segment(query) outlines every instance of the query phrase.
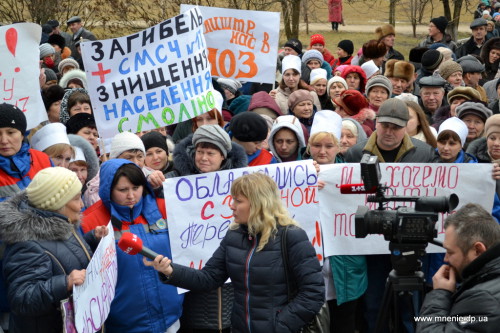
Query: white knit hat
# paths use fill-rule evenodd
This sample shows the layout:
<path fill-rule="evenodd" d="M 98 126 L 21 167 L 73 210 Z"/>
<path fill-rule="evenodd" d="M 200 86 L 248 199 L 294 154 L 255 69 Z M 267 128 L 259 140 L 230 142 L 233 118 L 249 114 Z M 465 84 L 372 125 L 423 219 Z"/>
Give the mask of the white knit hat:
<path fill-rule="evenodd" d="M 82 190 L 82 184 L 74 172 L 62 167 L 49 167 L 38 172 L 26 189 L 29 203 L 36 208 L 52 211 L 56 211 L 64 206 Z"/>
<path fill-rule="evenodd" d="M 220 87 L 229 91 L 233 94 L 235 94 L 237 90 L 241 88 L 242 86 L 242 84 L 238 81 L 233 79 L 223 78 L 219 78 L 218 77 L 217 82 L 220 86 Z"/>
<path fill-rule="evenodd" d="M 313 69 L 310 74 L 310 83 L 311 85 L 315 83 L 315 81 L 316 81 L 320 79 L 327 79 L 327 73 L 325 69 L 319 68 L 315 68 L 317 69 Z"/>
<path fill-rule="evenodd" d="M 293 55 L 288 55 L 283 58 L 282 63 L 282 73 L 283 73 L 288 69 L 294 69 L 301 73 L 301 66 L 302 62 L 300 57 Z"/>
<path fill-rule="evenodd" d="M 114 136 L 111 143 L 110 154 L 109 158 L 112 159 L 116 158 L 124 152 L 130 150 L 141 150 L 145 155 L 145 148 L 143 143 L 141 139 L 137 135 L 130 132 L 123 132 Z"/>
<path fill-rule="evenodd" d="M 333 83 L 338 82 L 340 82 L 345 88 L 347 91 L 348 87 L 347 82 L 340 76 L 334 76 L 328 81 L 327 86 L 327 94 L 330 95 L 330 89 Z"/>
<path fill-rule="evenodd" d="M 316 112 L 310 132 L 310 136 L 316 133 L 321 132 L 325 132 L 332 133 L 339 141 L 341 137 L 342 125 L 342 120 L 341 116 L 337 113 L 333 111 L 327 110 L 324 110 Z"/>
<path fill-rule="evenodd" d="M 31 148 L 36 150 L 43 151 L 48 148 L 56 144 L 64 143 L 70 145 L 70 142 L 67 135 L 66 131 L 66 127 L 61 123 L 49 123 L 37 131 L 32 137 L 30 141 Z"/>
<path fill-rule="evenodd" d="M 438 137 L 441 132 L 442 132 L 446 130 L 450 130 L 456 133 L 460 138 L 462 147 L 464 146 L 468 133 L 468 128 L 466 124 L 460 119 L 457 117 L 451 117 L 442 122 L 439 128 Z"/>
<path fill-rule="evenodd" d="M 373 60 L 370 60 L 370 61 L 363 63 L 361 66 L 366 75 L 367 79 L 371 78 L 376 72 L 380 70 L 380 68 L 375 64 Z"/>

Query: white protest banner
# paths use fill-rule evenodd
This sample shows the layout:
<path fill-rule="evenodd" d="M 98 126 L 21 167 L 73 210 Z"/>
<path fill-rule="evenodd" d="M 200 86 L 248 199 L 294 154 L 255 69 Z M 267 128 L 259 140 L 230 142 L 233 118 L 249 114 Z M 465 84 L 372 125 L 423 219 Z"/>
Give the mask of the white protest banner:
<path fill-rule="evenodd" d="M 455 210 L 468 203 L 476 203 L 482 205 L 488 212 L 492 211 L 495 188 L 495 181 L 491 178 L 492 164 L 486 164 L 453 163 L 445 164 L 427 164 L 419 163 L 412 164 L 380 163 L 381 179 L 380 183 L 389 187 L 385 196 L 409 196 L 424 197 L 448 196 L 453 193 L 457 194 L 459 198 L 459 204 Z M 354 164 L 334 164 L 330 166 L 321 166 L 321 170 L 318 178 L 326 183 L 325 187 L 319 193 L 320 211 L 323 234 L 325 255 L 368 254 L 382 254 L 389 253 L 388 247 L 389 243 L 382 235 L 369 235 L 365 238 L 355 238 L 355 215 L 358 205 L 363 205 L 372 210 L 378 208 L 378 203 L 367 202 L 365 194 L 341 194 L 339 188 L 340 184 L 353 184 L 362 183 L 359 163 Z M 450 213 L 438 213 L 439 218 L 436 224 L 438 239 L 443 240 L 444 236 L 444 230 L 443 221 Z M 387 203 L 387 207 L 393 210 L 400 206 L 415 207 L 413 202 L 396 202 L 392 201 Z M 426 252 L 445 252 L 442 248 L 431 244 L 427 247 Z"/>
<path fill-rule="evenodd" d="M 232 220 L 231 201 L 230 189 L 233 181 L 244 174 L 262 172 L 273 178 L 277 184 L 284 204 L 288 209 L 291 215 L 307 233 L 318 254 L 318 258 L 322 263 L 322 244 L 316 184 L 317 178 L 315 169 L 311 161 L 300 161 L 228 170 L 168 179 L 163 183 L 168 219 L 169 233 L 173 259 L 177 263 L 201 269 L 217 248 L 220 242 L 225 235 Z"/>
<path fill-rule="evenodd" d="M 85 281 L 83 285 L 74 287 L 73 292 L 73 298 L 75 314 L 75 325 L 79 333 L 90 333 L 98 331 L 104 323 L 110 311 L 110 305 L 114 297 L 117 280 L 117 262 L 115 240 L 112 226 L 110 221 L 107 227 L 109 231 L 108 235 L 102 238 L 86 270 Z"/>
<path fill-rule="evenodd" d="M 47 119 L 47 114 L 41 97 L 39 79 L 40 74 L 39 59 L 39 47 L 41 32 L 41 27 L 33 23 L 19 23 L 19 24 L 0 26 L 0 103 L 6 103 L 15 105 L 25 113 L 27 124 L 27 130 L 35 127 Z"/>
<path fill-rule="evenodd" d="M 129 131 L 134 133 L 161 127 L 188 120 L 213 109 L 216 103 L 212 91 L 210 69 L 204 36 L 202 30 L 202 18 L 198 8 L 193 9 L 145 30 L 128 36 L 112 39 L 82 43 L 82 55 L 85 66 L 90 96 L 99 133 L 102 138 L 110 138 L 120 132 Z"/>
<path fill-rule="evenodd" d="M 229 78 L 248 82 L 271 83 L 275 82 L 279 40 L 280 22 L 280 12 L 253 11 L 199 6 L 204 20 L 204 32 L 208 49 L 208 57 L 211 64 L 211 74 L 216 77 Z M 181 12 L 191 9 L 193 5 L 181 4 Z"/>

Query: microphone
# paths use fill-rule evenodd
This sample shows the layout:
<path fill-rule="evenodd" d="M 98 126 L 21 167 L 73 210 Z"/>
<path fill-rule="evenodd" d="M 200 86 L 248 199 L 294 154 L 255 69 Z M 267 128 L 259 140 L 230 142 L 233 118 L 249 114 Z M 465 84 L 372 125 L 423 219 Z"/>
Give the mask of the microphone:
<path fill-rule="evenodd" d="M 375 193 L 377 192 L 377 188 L 378 187 L 374 186 L 368 189 L 365 189 L 365 187 L 363 183 L 359 184 L 344 184 L 340 185 L 340 190 L 341 194 L 366 194 Z"/>
<path fill-rule="evenodd" d="M 143 246 L 142 240 L 136 235 L 130 232 L 125 232 L 127 233 L 123 233 L 118 243 L 118 247 L 124 252 L 131 255 L 135 255 L 139 253 L 149 259 L 153 260 L 159 255 L 152 250 L 148 248 Z"/>

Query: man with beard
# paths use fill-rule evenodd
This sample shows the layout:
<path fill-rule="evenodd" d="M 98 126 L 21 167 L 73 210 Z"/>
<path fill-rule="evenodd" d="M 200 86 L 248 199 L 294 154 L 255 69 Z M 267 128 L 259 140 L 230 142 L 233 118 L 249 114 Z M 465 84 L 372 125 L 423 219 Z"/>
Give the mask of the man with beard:
<path fill-rule="evenodd" d="M 448 264 L 441 267 L 433 278 L 433 290 L 426 297 L 420 313 L 421 319 L 417 325 L 417 332 L 497 332 L 500 324 L 500 314 L 498 310 L 500 305 L 500 227 L 493 217 L 484 209 L 476 204 L 467 204 L 455 213 L 447 218 L 444 225 L 445 231 L 444 246 L 446 250 L 446 255 L 444 259 Z M 457 289 L 457 281 L 462 281 Z"/>

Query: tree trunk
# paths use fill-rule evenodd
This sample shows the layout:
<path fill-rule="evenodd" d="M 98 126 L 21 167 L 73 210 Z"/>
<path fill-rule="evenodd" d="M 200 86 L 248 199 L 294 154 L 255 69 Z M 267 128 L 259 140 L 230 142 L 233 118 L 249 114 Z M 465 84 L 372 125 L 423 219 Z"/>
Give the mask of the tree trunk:
<path fill-rule="evenodd" d="M 300 16 L 301 0 L 292 0 L 289 2 L 289 6 L 291 3 L 292 7 L 292 18 L 291 25 L 292 37 L 290 38 L 298 38 L 299 34 L 299 26 Z"/>
<path fill-rule="evenodd" d="M 389 23 L 394 26 L 396 25 L 395 22 L 395 12 L 396 4 L 397 0 L 390 0 L 389 17 Z"/>

